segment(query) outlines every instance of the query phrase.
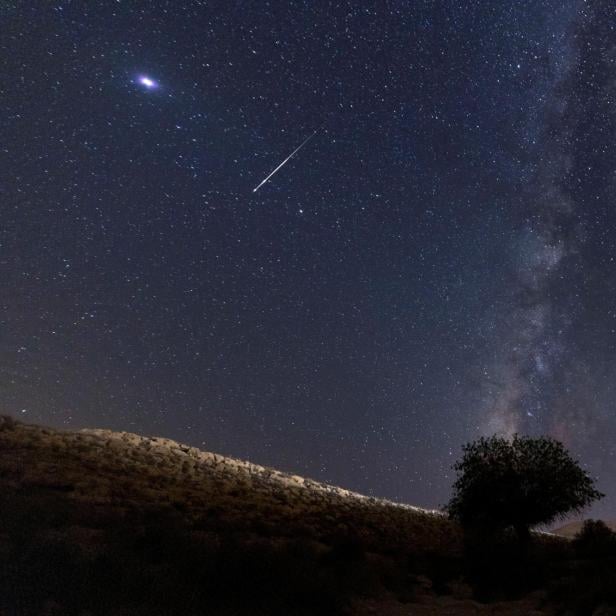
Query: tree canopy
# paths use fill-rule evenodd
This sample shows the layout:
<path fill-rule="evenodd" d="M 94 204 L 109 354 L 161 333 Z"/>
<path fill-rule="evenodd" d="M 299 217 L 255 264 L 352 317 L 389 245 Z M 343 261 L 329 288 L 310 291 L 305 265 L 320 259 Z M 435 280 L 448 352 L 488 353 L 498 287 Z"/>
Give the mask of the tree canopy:
<path fill-rule="evenodd" d="M 595 488 L 595 482 L 570 455 L 561 443 L 549 437 L 534 438 L 515 435 L 511 440 L 495 436 L 474 441 L 463 446 L 463 456 L 454 466 L 457 476 L 453 486 L 453 496 L 445 508 L 450 517 L 459 521 L 463 526 L 495 530 L 512 526 L 521 537 L 528 535 L 529 528 L 541 524 L 547 524 L 572 512 L 578 512 L 604 495 Z"/>

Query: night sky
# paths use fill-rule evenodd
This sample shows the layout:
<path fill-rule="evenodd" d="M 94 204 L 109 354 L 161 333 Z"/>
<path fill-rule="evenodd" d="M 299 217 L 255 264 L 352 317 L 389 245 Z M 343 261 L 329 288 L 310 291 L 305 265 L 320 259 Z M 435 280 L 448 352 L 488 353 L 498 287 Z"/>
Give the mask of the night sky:
<path fill-rule="evenodd" d="M 433 508 L 448 500 L 454 462 L 464 442 L 491 433 L 552 434 L 579 456 L 607 496 L 592 513 L 616 518 L 616 5 L 611 0 L 423 1 L 131 1 L 5 1 L 0 2 L 0 371 L 0 411 L 27 421 L 68 428 L 101 427 L 160 435 L 371 494 Z M 301 149 L 255 192 L 265 177 L 310 136 Z"/>

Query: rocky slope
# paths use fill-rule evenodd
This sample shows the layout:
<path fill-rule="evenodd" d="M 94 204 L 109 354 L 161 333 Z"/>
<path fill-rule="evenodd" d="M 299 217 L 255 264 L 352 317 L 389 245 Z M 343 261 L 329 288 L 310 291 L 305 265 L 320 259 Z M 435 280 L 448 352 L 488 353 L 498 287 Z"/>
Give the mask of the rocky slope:
<path fill-rule="evenodd" d="M 5 491 L 61 493 L 67 502 L 89 507 L 93 510 L 174 508 L 193 520 L 213 525 L 277 535 L 291 534 L 319 538 L 349 532 L 359 535 L 369 545 L 382 550 L 412 545 L 414 551 L 436 551 L 457 552 L 460 547 L 458 530 L 439 513 L 368 497 L 339 488 L 235 459 L 207 452 L 163 438 L 100 430 L 61 431 L 16 422 L 3 416 L 0 420 L 0 480 Z"/>

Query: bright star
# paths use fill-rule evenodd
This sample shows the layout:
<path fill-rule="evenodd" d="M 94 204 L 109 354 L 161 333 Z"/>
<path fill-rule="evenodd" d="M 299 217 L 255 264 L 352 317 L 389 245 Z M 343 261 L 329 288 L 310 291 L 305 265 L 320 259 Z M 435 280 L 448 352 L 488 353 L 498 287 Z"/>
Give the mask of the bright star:
<path fill-rule="evenodd" d="M 154 89 L 158 87 L 158 83 L 149 77 L 144 75 L 138 78 L 138 82 L 142 85 L 144 86 L 148 89 Z"/>

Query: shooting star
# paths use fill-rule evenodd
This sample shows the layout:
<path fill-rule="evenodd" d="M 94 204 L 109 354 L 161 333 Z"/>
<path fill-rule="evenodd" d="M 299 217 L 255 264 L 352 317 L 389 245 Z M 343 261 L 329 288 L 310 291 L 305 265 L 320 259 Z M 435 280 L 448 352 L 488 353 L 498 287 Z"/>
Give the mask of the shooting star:
<path fill-rule="evenodd" d="M 274 169 L 260 184 L 253 189 L 253 192 L 257 192 L 258 189 L 263 185 L 281 168 L 300 150 L 315 136 L 319 129 L 317 129 L 298 146 L 295 150 Z"/>

